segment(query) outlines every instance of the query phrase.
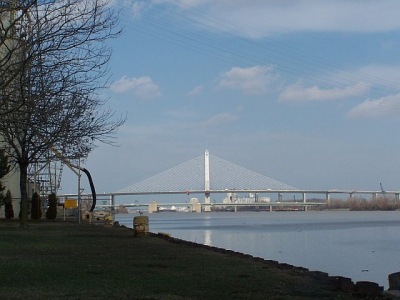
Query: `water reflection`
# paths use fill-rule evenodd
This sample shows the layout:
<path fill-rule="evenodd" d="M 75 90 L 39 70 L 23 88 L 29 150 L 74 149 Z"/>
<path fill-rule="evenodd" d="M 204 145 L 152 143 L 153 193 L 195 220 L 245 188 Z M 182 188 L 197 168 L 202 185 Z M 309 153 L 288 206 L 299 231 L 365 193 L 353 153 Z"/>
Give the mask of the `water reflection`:
<path fill-rule="evenodd" d="M 205 239 L 204 244 L 210 246 L 212 246 L 211 235 L 212 231 L 210 230 L 205 230 Z"/>

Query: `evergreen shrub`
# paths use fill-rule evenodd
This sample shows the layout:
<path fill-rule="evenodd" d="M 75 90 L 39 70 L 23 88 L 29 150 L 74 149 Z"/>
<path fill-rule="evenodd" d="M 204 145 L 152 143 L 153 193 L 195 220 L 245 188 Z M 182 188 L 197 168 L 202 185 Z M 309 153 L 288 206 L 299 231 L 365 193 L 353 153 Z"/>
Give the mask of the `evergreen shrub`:
<path fill-rule="evenodd" d="M 10 190 L 8 190 L 4 199 L 5 205 L 5 216 L 7 220 L 10 220 L 14 218 L 14 213 L 12 199 L 12 195 Z"/>
<path fill-rule="evenodd" d="M 31 219 L 36 220 L 42 219 L 41 218 L 42 216 L 41 203 L 39 195 L 37 192 L 35 192 L 32 197 L 31 214 Z"/>
<path fill-rule="evenodd" d="M 46 212 L 46 217 L 47 219 L 52 220 L 56 219 L 57 215 L 57 198 L 55 193 L 53 193 L 48 196 L 49 204 L 49 206 Z"/>

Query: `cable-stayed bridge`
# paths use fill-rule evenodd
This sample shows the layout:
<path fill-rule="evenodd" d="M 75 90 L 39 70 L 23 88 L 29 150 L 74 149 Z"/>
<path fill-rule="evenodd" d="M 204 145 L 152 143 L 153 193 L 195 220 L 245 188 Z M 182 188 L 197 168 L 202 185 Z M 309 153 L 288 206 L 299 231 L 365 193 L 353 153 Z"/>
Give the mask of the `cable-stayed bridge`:
<path fill-rule="evenodd" d="M 118 194 L 131 194 L 148 192 L 155 193 L 174 193 L 185 192 L 188 194 L 191 192 L 202 192 L 205 196 L 205 211 L 210 211 L 210 197 L 211 191 L 247 190 L 273 190 L 296 191 L 297 189 L 289 185 L 252 171 L 210 154 L 207 149 L 204 154 L 154 176 L 125 188 L 116 192 Z"/>
<path fill-rule="evenodd" d="M 183 192 L 190 191 L 223 190 L 276 190 L 295 191 L 299 189 L 260 174 L 210 154 L 206 150 L 205 154 L 199 156 L 154 176 L 129 186 L 116 192 L 117 194 L 126 193 L 130 194 L 134 193 L 170 191 L 179 191 Z M 209 186 L 207 189 L 207 176 L 209 182 Z M 207 155 L 209 159 L 207 163 Z"/>
<path fill-rule="evenodd" d="M 347 194 L 351 197 L 355 194 L 371 194 L 373 198 L 380 194 L 393 194 L 398 201 L 400 191 L 367 191 L 345 190 L 302 190 L 276 180 L 232 163 L 211 154 L 206 150 L 204 154 L 183 163 L 144 180 L 133 184 L 116 192 L 101 195 L 102 197 L 109 196 L 110 205 L 114 206 L 116 196 L 137 195 L 188 194 L 204 194 L 204 203 L 197 203 L 203 206 L 205 211 L 209 211 L 212 205 L 210 202 L 210 194 L 215 193 L 237 194 L 242 193 L 256 193 L 278 194 L 278 204 L 282 199 L 282 194 L 287 193 L 302 194 L 302 203 L 286 203 L 278 205 L 312 205 L 316 204 L 307 202 L 306 194 L 326 194 L 326 203 L 329 203 L 331 194 Z M 137 204 L 124 204 L 124 206 L 149 206 L 149 210 L 157 211 L 157 203 L 150 209 L 152 204 Z M 79 197 L 84 195 L 58 195 L 62 197 L 78 196 Z M 188 205 L 182 202 L 181 205 Z M 261 205 L 260 202 L 255 205 Z"/>

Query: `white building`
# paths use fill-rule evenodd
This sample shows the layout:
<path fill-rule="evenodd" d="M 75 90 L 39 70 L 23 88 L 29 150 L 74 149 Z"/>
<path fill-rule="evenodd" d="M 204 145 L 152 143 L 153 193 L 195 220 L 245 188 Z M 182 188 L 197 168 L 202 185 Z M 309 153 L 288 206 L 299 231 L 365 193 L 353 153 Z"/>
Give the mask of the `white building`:
<path fill-rule="evenodd" d="M 20 177 L 18 168 L 14 168 L 6 177 L 1 180 L 3 187 L 5 187 L 4 194 L 10 189 L 13 199 L 13 204 L 14 216 L 18 218 L 20 207 L 20 194 L 19 179 Z M 10 48 L 11 49 L 18 47 L 17 44 L 16 39 L 11 36 L 9 36 L 4 40 L 2 45 L 0 42 L 0 66 L 8 71 L 7 68 L 7 64 L 15 62 L 15 55 L 9 60 L 4 59 L 8 53 Z M 10 10 L 10 2 L 0 2 L 0 11 L 1 29 L 5 30 L 11 23 L 14 17 L 15 10 Z M 3 93 L 5 94 L 10 92 L 10 89 L 13 89 L 11 84 L 7 84 L 7 89 L 3 89 Z M 4 205 L 0 209 L 0 218 L 4 218 Z M 1 140 L 1 135 L 0 137 L 0 148 L 8 146 L 3 142 Z M 6 35 L 4 31 L 0 34 L 4 37 Z M 5 74 L 3 74 L 8 72 L 2 72 L 3 80 Z M 12 66 L 11 69 L 18 66 Z M 8 32 L 12 32 L 10 29 Z M 13 84 L 16 85 L 17 83 Z"/>

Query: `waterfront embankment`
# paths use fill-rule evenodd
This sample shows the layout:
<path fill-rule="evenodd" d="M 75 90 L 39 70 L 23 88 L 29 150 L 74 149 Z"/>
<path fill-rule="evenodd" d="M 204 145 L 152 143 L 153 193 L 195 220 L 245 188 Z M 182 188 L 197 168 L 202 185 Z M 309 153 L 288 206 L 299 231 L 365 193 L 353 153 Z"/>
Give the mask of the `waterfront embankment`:
<path fill-rule="evenodd" d="M 18 223 L 0 221 L 0 248 L 3 249 L 0 259 L 1 264 L 0 273 L 1 278 L 0 293 L 3 299 L 323 299 L 355 299 L 353 295 L 342 291 L 336 287 L 307 273 L 301 267 L 296 270 L 285 264 L 278 266 L 264 260 L 198 245 L 191 245 L 179 240 L 172 240 L 154 235 L 142 237 L 134 237 L 132 230 L 121 226 L 106 227 L 102 225 L 79 224 L 59 221 L 53 222 L 44 221 L 31 223 L 27 230 L 18 229 Z"/>

